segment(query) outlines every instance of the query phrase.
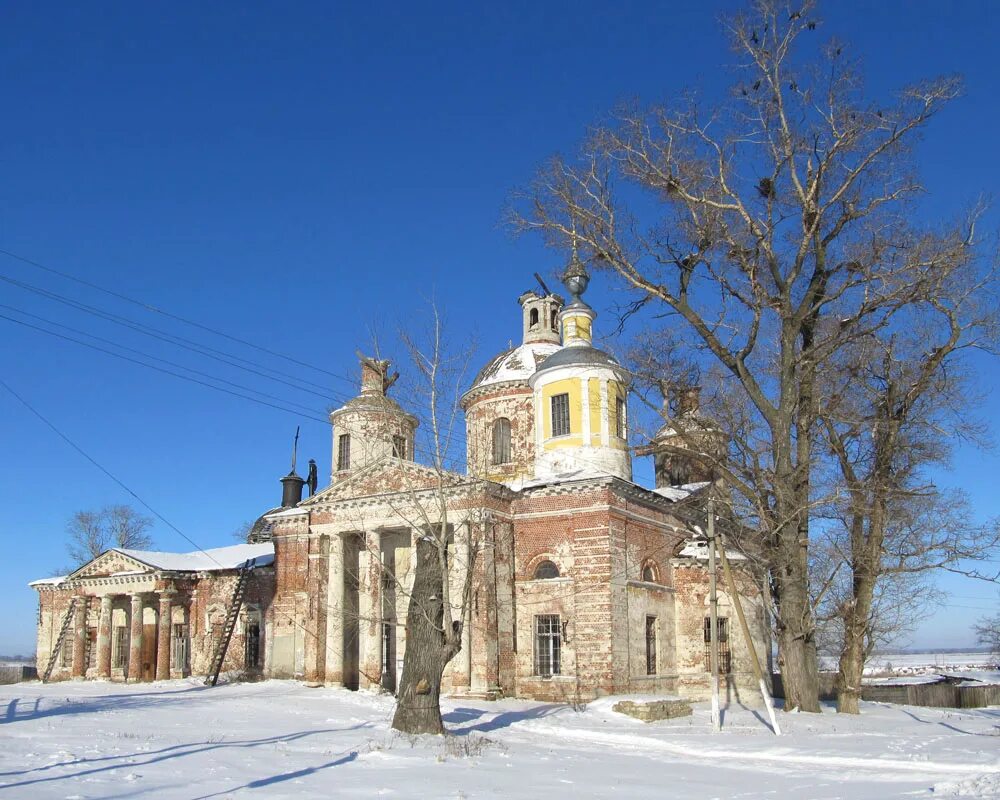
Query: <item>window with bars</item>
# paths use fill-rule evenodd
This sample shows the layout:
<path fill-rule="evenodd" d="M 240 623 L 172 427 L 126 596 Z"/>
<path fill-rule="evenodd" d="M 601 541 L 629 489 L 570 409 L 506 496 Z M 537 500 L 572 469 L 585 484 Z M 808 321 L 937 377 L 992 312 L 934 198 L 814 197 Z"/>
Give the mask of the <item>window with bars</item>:
<path fill-rule="evenodd" d="M 492 432 L 492 464 L 497 465 L 508 464 L 511 460 L 511 425 L 509 419 L 503 418 L 499 418 L 493 423 Z"/>
<path fill-rule="evenodd" d="M 350 434 L 341 434 L 338 439 L 337 470 L 346 470 L 350 468 Z"/>
<path fill-rule="evenodd" d="M 116 668 L 126 668 L 128 659 L 129 642 L 128 633 L 128 629 L 125 625 L 116 626 L 114 631 L 113 648 L 113 666 Z"/>
<path fill-rule="evenodd" d="M 535 620 L 535 637 L 534 674 L 545 678 L 560 674 L 561 632 L 560 615 L 536 615 Z"/>
<path fill-rule="evenodd" d="M 717 617 L 717 632 L 719 655 L 719 674 L 729 674 L 731 670 L 731 656 L 728 638 L 728 619 L 724 617 Z M 704 617 L 705 670 L 711 673 L 711 617 Z"/>
<path fill-rule="evenodd" d="M 556 564 L 550 560 L 542 560 L 536 567 L 532 576 L 536 580 L 554 579 L 560 577 L 560 573 Z"/>
<path fill-rule="evenodd" d="M 646 667 L 647 675 L 657 675 L 657 618 L 654 616 L 647 616 L 645 620 Z"/>
<path fill-rule="evenodd" d="M 551 424 L 553 437 L 570 435 L 570 421 L 569 396 L 566 392 L 562 394 L 556 395 L 551 398 Z"/>
<path fill-rule="evenodd" d="M 392 440 L 392 452 L 394 457 L 402 459 L 407 459 L 407 442 L 405 436 L 393 435 Z"/>
<path fill-rule="evenodd" d="M 623 439 L 627 438 L 627 407 L 624 399 L 620 396 L 615 398 L 615 432 L 617 437 Z"/>

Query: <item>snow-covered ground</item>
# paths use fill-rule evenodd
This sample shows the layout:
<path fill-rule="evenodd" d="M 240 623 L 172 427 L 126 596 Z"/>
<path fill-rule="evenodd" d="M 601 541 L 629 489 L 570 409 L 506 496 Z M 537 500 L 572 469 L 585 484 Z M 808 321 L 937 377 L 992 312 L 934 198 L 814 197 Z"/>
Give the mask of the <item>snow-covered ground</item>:
<path fill-rule="evenodd" d="M 449 700 L 444 704 L 450 737 L 404 737 L 390 731 L 393 698 L 279 681 L 206 688 L 193 680 L 124 686 L 105 683 L 16 684 L 0 688 L 0 798 L 293 798 L 611 798 L 852 798 L 1000 796 L 1000 708 L 963 711 L 865 704 L 862 716 L 783 714 L 778 717 L 787 734 L 775 739 L 757 712 L 736 708 L 726 713 L 722 734 L 713 734 L 706 705 L 697 705 L 694 717 L 647 724 L 611 712 L 612 698 L 591 703 L 583 710 L 537 702 Z"/>
<path fill-rule="evenodd" d="M 980 652 L 956 652 L 954 653 L 915 653 L 893 654 L 875 654 L 866 664 L 865 673 L 917 674 L 940 671 L 961 671 L 980 670 L 998 665 L 998 655 Z"/>

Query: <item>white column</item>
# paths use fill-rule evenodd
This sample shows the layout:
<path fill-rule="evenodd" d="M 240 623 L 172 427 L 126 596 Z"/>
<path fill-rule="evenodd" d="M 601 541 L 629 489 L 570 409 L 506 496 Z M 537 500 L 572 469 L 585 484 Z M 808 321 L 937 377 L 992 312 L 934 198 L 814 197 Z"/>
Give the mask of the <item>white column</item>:
<path fill-rule="evenodd" d="M 327 649 L 325 665 L 326 671 L 326 682 L 335 685 L 342 686 L 344 678 L 343 673 L 344 641 L 344 593 L 345 589 L 344 570 L 344 538 L 339 535 L 332 535 L 330 542 L 329 567 L 330 572 L 327 590 L 327 601 L 328 607 L 326 645 Z"/>

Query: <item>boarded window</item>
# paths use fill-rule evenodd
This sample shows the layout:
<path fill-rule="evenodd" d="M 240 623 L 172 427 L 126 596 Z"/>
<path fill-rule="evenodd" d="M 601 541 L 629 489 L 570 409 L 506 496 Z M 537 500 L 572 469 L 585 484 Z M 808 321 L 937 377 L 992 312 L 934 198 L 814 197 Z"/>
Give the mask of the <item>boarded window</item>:
<path fill-rule="evenodd" d="M 183 623 L 176 623 L 172 625 L 172 651 L 171 662 L 172 668 L 178 670 L 186 672 L 188 667 L 188 625 Z"/>
<path fill-rule="evenodd" d="M 570 424 L 569 395 L 565 393 L 556 395 L 551 398 L 551 424 L 553 437 L 570 435 Z"/>
<path fill-rule="evenodd" d="M 646 667 L 647 675 L 657 675 L 657 618 L 654 616 L 647 616 L 645 620 Z"/>
<path fill-rule="evenodd" d="M 402 459 L 407 459 L 407 444 L 405 436 L 395 435 L 392 438 L 392 444 L 393 456 Z"/>
<path fill-rule="evenodd" d="M 615 402 L 615 432 L 617 437 L 624 439 L 627 437 L 627 413 L 625 400 L 621 397 L 616 397 Z"/>
<path fill-rule="evenodd" d="M 731 656 L 728 638 L 728 619 L 724 617 L 717 617 L 717 633 L 719 653 L 719 674 L 729 674 L 731 670 Z M 705 671 L 711 671 L 711 617 L 704 617 Z"/>
<path fill-rule="evenodd" d="M 497 465 L 508 464 L 511 460 L 511 425 L 509 419 L 503 418 L 499 418 L 494 422 L 492 430 L 492 464 Z"/>
<path fill-rule="evenodd" d="M 559 615 L 537 615 L 535 619 L 535 645 L 534 674 L 539 676 L 546 677 L 560 674 L 561 628 Z"/>
<path fill-rule="evenodd" d="M 533 578 L 537 580 L 560 578 L 560 573 L 556 564 L 550 560 L 542 560 L 536 567 L 534 573 Z"/>
<path fill-rule="evenodd" d="M 350 434 L 341 434 L 338 438 L 338 443 L 337 470 L 346 470 L 350 468 Z"/>

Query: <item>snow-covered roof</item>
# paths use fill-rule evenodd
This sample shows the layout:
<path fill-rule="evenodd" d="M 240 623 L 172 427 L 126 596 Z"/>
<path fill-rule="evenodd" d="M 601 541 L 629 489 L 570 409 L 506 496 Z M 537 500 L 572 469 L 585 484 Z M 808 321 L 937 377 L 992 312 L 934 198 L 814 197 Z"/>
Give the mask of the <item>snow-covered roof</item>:
<path fill-rule="evenodd" d="M 116 548 L 105 552 L 117 552 L 157 570 L 180 572 L 207 572 L 237 569 L 251 559 L 255 559 L 255 566 L 266 566 L 274 563 L 274 545 L 270 542 L 256 544 L 243 544 L 184 553 L 177 553 Z M 65 575 L 40 579 L 29 583 L 29 587 L 56 586 L 72 576 Z M 114 572 L 114 575 L 123 576 L 143 573 L 134 570 Z"/>
<path fill-rule="evenodd" d="M 661 487 L 651 490 L 655 493 L 675 502 L 685 499 L 693 494 L 709 485 L 708 481 L 685 484 L 678 487 Z"/>
<path fill-rule="evenodd" d="M 61 576 L 56 576 L 40 579 L 33 581 L 28 584 L 31 587 L 47 585 L 57 585 L 63 582 L 67 578 L 66 574 Z"/>
<path fill-rule="evenodd" d="M 241 544 L 186 553 L 176 553 L 113 548 L 118 552 L 157 569 L 169 571 L 194 572 L 229 570 L 238 568 L 251 559 L 256 559 L 256 566 L 264 566 L 274 563 L 274 546 L 271 542 L 258 544 Z"/>
<path fill-rule="evenodd" d="M 543 360 L 561 349 L 561 345 L 547 342 L 533 342 L 523 344 L 499 354 L 484 366 L 477 376 L 470 390 L 493 384 L 515 381 L 527 381 L 535 372 Z"/>
<path fill-rule="evenodd" d="M 576 481 L 607 478 L 611 477 L 608 472 L 587 468 L 530 478 L 522 478 L 511 481 L 503 482 L 510 488 L 516 491 L 544 486 Z"/>
<path fill-rule="evenodd" d="M 708 541 L 704 539 L 690 539 L 686 541 L 680 551 L 677 552 L 677 557 L 705 560 L 709 559 L 708 546 Z M 745 560 L 746 556 L 728 547 L 725 554 L 730 561 Z"/>

